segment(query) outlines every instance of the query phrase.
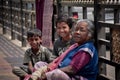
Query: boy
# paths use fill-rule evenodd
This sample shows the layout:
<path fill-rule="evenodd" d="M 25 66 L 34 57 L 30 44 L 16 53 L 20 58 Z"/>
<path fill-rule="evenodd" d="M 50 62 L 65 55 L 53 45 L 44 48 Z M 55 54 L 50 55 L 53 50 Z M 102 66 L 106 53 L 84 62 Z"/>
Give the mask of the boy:
<path fill-rule="evenodd" d="M 34 70 L 34 68 L 33 68 L 35 63 L 40 61 L 49 63 L 50 62 L 54 59 L 52 59 L 52 54 L 49 50 L 49 49 L 41 45 L 42 41 L 42 34 L 40 30 L 38 29 L 33 29 L 27 32 L 27 40 L 29 44 L 31 47 L 32 48 L 27 49 L 24 55 L 23 65 L 26 65 L 27 67 L 28 68 L 24 67 L 14 67 L 12 71 L 14 74 L 20 77 L 20 80 L 23 80 L 24 78 L 25 77 L 29 75 L 27 74 L 31 74 Z"/>
<path fill-rule="evenodd" d="M 53 48 L 53 54 L 57 57 L 61 55 L 64 51 L 68 49 L 68 47 L 69 47 L 73 44 L 75 43 L 72 37 L 71 30 L 72 32 L 72 28 L 75 22 L 74 19 L 71 18 L 67 16 L 63 15 L 59 17 L 58 17 L 56 21 L 56 32 L 59 37 L 55 40 Z"/>

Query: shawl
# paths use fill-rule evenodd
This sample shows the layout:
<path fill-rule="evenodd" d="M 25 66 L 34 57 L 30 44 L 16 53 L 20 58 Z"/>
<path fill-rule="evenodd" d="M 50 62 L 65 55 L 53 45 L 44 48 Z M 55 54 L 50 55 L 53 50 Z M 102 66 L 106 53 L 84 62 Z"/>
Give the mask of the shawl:
<path fill-rule="evenodd" d="M 48 65 L 48 71 L 50 71 L 56 69 L 61 62 L 68 53 L 72 50 L 79 46 L 76 42 L 75 44 L 71 45 L 67 50 L 54 60 L 53 61 L 53 62 Z"/>

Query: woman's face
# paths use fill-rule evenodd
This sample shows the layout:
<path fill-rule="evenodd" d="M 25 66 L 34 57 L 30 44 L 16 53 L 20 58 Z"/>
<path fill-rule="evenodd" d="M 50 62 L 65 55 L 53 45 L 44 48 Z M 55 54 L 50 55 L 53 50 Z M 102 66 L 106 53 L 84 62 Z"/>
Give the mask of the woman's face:
<path fill-rule="evenodd" d="M 57 33 L 60 37 L 65 38 L 69 36 L 70 34 L 70 29 L 68 25 L 69 24 L 67 24 L 64 22 L 59 22 L 61 23 L 57 23 L 57 28 L 56 29 Z"/>
<path fill-rule="evenodd" d="M 88 27 L 87 29 L 88 24 L 85 22 L 79 22 L 76 26 L 73 33 L 73 38 L 75 41 L 76 42 L 79 44 L 81 44 L 87 41 L 89 38 L 88 33 L 89 35 Z"/>

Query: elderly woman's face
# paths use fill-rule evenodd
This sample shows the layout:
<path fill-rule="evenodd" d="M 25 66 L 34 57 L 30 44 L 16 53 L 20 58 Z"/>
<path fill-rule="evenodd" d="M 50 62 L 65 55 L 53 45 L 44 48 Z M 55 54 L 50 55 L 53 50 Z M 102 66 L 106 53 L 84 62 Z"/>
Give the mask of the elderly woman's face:
<path fill-rule="evenodd" d="M 76 42 L 79 44 L 81 44 L 87 41 L 89 38 L 88 34 L 89 32 L 87 26 L 89 25 L 85 22 L 79 22 L 76 26 L 73 33 L 73 38 L 75 41 Z"/>

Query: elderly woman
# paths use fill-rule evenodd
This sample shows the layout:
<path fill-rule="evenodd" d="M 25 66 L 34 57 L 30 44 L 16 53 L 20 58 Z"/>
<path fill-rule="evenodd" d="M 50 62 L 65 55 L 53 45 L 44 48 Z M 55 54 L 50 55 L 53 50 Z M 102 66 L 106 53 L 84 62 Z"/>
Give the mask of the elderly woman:
<path fill-rule="evenodd" d="M 94 30 L 94 23 L 93 25 L 92 21 L 85 19 L 81 20 L 78 20 L 78 21 L 74 29 L 73 34 L 73 39 L 74 39 L 76 43 L 71 46 L 62 54 L 51 63 L 45 66 L 38 69 L 32 74 L 30 79 L 28 80 L 37 80 L 39 78 L 40 80 L 44 79 L 42 80 L 96 80 L 96 78 L 98 71 L 98 54 L 95 47 L 94 46 L 93 40 Z"/>

